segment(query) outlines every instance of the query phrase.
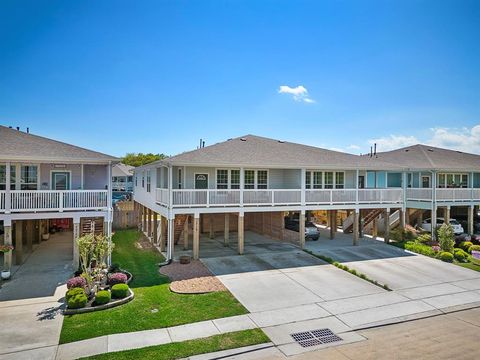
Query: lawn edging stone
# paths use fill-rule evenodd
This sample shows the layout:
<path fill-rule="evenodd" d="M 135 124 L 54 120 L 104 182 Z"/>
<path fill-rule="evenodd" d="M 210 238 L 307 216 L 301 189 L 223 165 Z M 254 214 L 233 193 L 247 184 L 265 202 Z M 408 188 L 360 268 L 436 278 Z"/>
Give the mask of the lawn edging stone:
<path fill-rule="evenodd" d="M 129 294 L 128 296 L 124 298 L 111 301 L 109 303 L 101 305 L 95 306 L 86 307 L 77 309 L 70 309 L 66 308 L 63 313 L 65 314 L 63 315 L 71 315 L 91 312 L 103 310 L 113 308 L 127 303 L 134 299 L 134 293 L 129 287 Z"/>

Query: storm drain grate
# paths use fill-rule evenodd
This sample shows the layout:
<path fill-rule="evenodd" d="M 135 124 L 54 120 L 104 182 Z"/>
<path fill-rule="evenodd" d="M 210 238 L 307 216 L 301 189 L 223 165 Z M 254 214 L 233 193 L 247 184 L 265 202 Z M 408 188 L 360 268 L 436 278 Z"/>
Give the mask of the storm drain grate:
<path fill-rule="evenodd" d="M 325 328 L 326 329 L 320 329 L 302 332 L 295 333 L 291 334 L 292 338 L 303 347 L 308 347 L 331 343 L 343 340 L 329 329 Z"/>

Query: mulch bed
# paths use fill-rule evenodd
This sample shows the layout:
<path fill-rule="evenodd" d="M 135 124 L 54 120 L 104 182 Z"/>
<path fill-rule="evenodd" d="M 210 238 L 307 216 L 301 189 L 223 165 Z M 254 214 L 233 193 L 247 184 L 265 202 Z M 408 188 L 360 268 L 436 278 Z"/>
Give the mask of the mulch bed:
<path fill-rule="evenodd" d="M 222 283 L 214 276 L 210 272 L 207 267 L 197 260 L 193 260 L 188 264 L 181 264 L 178 262 L 173 262 L 170 264 L 160 268 L 160 273 L 167 276 L 171 279 L 170 290 L 177 293 L 188 294 L 193 294 L 206 293 L 220 291 L 226 291 L 226 289 Z"/>

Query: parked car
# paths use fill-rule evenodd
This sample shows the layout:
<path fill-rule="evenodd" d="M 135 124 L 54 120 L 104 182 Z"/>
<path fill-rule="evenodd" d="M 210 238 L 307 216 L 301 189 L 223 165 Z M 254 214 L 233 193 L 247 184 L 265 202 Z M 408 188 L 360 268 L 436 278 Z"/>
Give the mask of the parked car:
<path fill-rule="evenodd" d="M 319 230 L 315 225 L 315 224 L 309 221 L 305 221 L 305 239 L 310 240 L 318 240 L 320 236 L 320 232 Z M 299 220 L 297 219 L 291 219 L 285 218 L 285 228 L 294 231 L 299 232 Z"/>
<path fill-rule="evenodd" d="M 449 223 L 452 227 L 455 235 L 459 235 L 464 233 L 464 230 L 461 224 L 455 219 L 450 219 Z M 421 228 L 426 231 L 431 231 L 432 229 L 431 219 L 429 218 L 425 219 L 422 223 Z M 437 217 L 437 227 L 438 227 L 444 224 L 444 218 L 439 217 L 438 219 Z"/>

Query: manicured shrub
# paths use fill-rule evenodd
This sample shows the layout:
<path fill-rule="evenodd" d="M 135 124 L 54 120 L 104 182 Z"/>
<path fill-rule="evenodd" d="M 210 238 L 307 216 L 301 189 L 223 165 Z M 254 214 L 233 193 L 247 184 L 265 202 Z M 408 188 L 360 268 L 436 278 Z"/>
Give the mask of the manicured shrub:
<path fill-rule="evenodd" d="M 453 262 L 454 257 L 452 253 L 444 251 L 442 252 L 440 252 L 437 256 L 437 258 L 445 262 Z"/>
<path fill-rule="evenodd" d="M 473 245 L 473 243 L 469 241 L 463 241 L 459 243 L 458 247 L 466 252 L 469 252 L 469 248 Z"/>
<path fill-rule="evenodd" d="M 420 235 L 414 240 L 418 243 L 426 245 L 430 245 L 432 241 L 431 234 L 429 233 L 425 233 Z"/>
<path fill-rule="evenodd" d="M 129 294 L 129 288 L 127 284 L 115 284 L 117 285 L 113 285 L 111 289 L 111 294 L 113 298 L 115 298 L 119 299 L 127 297 Z"/>
<path fill-rule="evenodd" d="M 65 298 L 66 298 L 67 306 L 70 309 L 76 309 L 83 308 L 87 304 L 88 300 L 87 296 L 83 288 L 76 287 L 71 289 L 67 291 Z"/>
<path fill-rule="evenodd" d="M 444 252 L 448 252 L 453 253 L 454 246 L 455 244 L 455 240 L 453 228 L 451 225 L 447 224 L 442 224 L 438 230 L 438 237 L 439 245 Z"/>
<path fill-rule="evenodd" d="M 125 284 L 127 281 L 127 275 L 123 274 L 125 273 L 118 272 L 117 273 L 113 273 L 109 275 L 108 282 L 110 286 L 112 286 L 116 284 Z"/>
<path fill-rule="evenodd" d="M 95 305 L 100 305 L 107 304 L 111 299 L 111 295 L 109 291 L 107 290 L 100 290 L 102 291 L 98 291 L 95 297 Z"/>
<path fill-rule="evenodd" d="M 433 257 L 435 254 L 434 249 L 433 251 L 432 247 L 411 241 L 406 243 L 405 244 L 404 248 L 407 250 L 424 255 Z"/>
<path fill-rule="evenodd" d="M 480 251 L 480 245 L 471 245 L 468 250 L 469 254 L 470 253 L 473 251 Z"/>
<path fill-rule="evenodd" d="M 67 289 L 78 288 L 85 288 L 86 284 L 87 284 L 85 279 L 83 277 L 77 276 L 76 277 L 70 278 L 67 282 Z"/>
<path fill-rule="evenodd" d="M 469 255 L 464 250 L 457 248 L 455 249 L 454 250 L 454 256 L 457 261 L 462 262 L 466 262 L 468 261 L 468 257 Z"/>

